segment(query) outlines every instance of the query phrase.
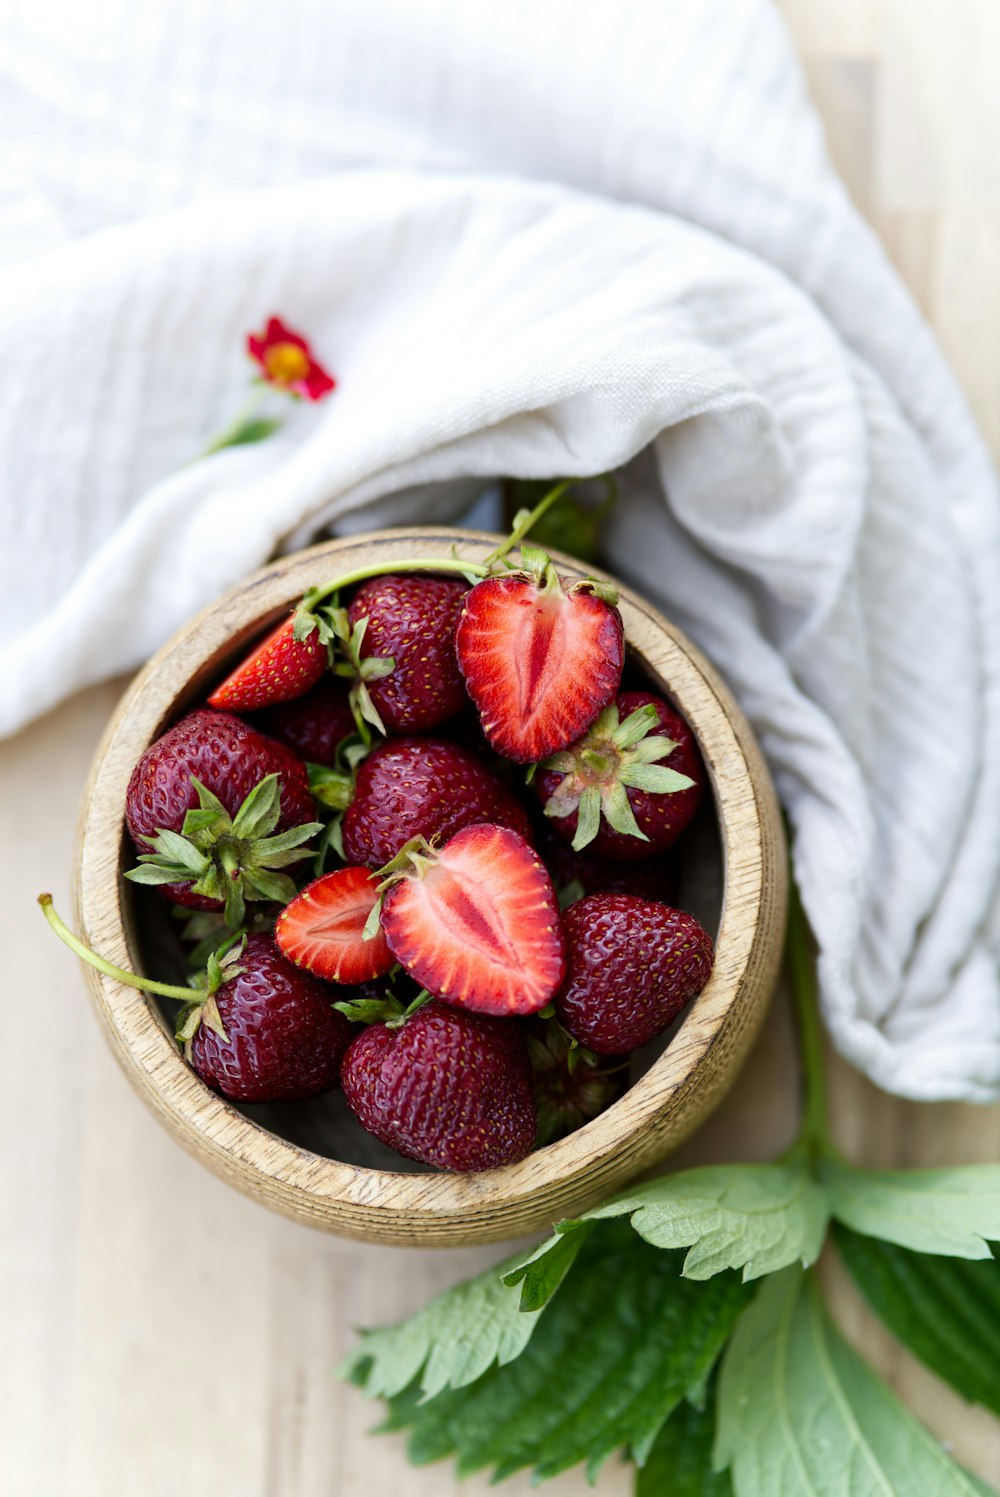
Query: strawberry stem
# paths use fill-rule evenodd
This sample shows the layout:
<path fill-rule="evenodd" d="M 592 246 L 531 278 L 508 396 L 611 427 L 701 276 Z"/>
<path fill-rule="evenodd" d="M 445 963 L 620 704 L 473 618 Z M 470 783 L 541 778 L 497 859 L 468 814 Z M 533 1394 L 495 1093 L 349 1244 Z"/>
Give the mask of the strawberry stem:
<path fill-rule="evenodd" d="M 538 521 L 566 491 L 581 480 L 575 479 L 562 480 L 547 493 L 531 511 L 521 511 L 515 518 L 513 527 L 510 534 L 505 541 L 486 557 L 484 564 L 488 567 L 500 560 L 524 538 Z"/>
<path fill-rule="evenodd" d="M 489 569 L 486 565 L 459 558 L 435 558 L 431 557 L 384 561 L 358 568 L 308 591 L 303 599 L 302 607 L 306 611 L 311 611 L 328 597 L 359 582 L 389 573 L 429 571 L 434 572 L 454 572 L 485 577 Z"/>
<path fill-rule="evenodd" d="M 79 958 L 105 975 L 132 987 L 189 1004 L 198 1000 L 199 993 L 195 989 L 158 982 L 132 973 L 113 964 L 86 947 L 69 929 L 55 911 L 51 894 L 43 893 L 38 896 L 38 902 L 48 922 L 57 935 Z"/>

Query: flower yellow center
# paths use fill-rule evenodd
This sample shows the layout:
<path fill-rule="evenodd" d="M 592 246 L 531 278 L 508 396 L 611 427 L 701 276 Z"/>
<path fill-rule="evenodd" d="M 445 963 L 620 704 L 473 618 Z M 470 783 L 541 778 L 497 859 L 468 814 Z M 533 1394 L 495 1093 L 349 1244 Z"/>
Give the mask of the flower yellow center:
<path fill-rule="evenodd" d="M 309 360 L 305 351 L 296 345 L 288 342 L 279 342 L 265 350 L 263 356 L 264 365 L 268 375 L 274 382 L 281 384 L 290 384 L 305 377 L 309 369 Z"/>

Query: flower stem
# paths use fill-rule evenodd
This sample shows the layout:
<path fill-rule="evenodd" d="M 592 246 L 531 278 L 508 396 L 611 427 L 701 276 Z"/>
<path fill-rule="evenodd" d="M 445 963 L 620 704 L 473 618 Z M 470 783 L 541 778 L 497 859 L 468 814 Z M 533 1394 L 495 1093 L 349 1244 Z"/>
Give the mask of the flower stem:
<path fill-rule="evenodd" d="M 234 444 L 234 439 L 238 438 L 250 419 L 258 412 L 268 392 L 268 386 L 261 382 L 255 384 L 249 396 L 232 421 L 201 453 L 200 457 L 206 457 Z"/>
<path fill-rule="evenodd" d="M 145 978 L 118 967 L 90 950 L 68 929 L 55 910 L 50 893 L 44 893 L 38 896 L 38 902 L 48 922 L 57 935 L 77 956 L 103 974 L 131 987 L 190 1004 L 198 999 L 198 992 L 192 988 L 172 985 Z"/>
<path fill-rule="evenodd" d="M 793 877 L 790 881 L 789 911 L 785 950 L 787 966 L 797 1019 L 804 1081 L 804 1108 L 799 1145 L 812 1160 L 830 1152 L 822 1029 L 818 1009 L 810 931 Z"/>

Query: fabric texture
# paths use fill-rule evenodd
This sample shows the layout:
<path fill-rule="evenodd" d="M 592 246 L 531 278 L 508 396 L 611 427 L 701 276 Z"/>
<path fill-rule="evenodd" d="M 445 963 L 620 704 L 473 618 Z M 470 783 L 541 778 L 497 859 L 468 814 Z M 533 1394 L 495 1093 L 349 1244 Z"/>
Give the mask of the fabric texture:
<path fill-rule="evenodd" d="M 493 476 L 587 474 L 627 465 L 611 535 L 611 567 L 658 602 L 717 662 L 754 723 L 794 828 L 794 868 L 818 943 L 823 1009 L 838 1048 L 882 1086 L 910 1097 L 987 1099 L 1000 1095 L 1000 587 L 1000 512 L 990 460 L 932 337 L 831 169 L 798 66 L 771 0 L 509 0 L 501 7 L 447 0 L 109 0 L 86 6 L 52 0 L 1 20 L 0 128 L 18 149 L 0 169 L 0 339 L 9 359 L 0 399 L 0 498 L 4 537 L 0 599 L 0 731 L 10 732 L 78 687 L 139 663 L 193 612 L 274 552 L 304 543 L 324 528 L 451 518 Z M 274 312 L 307 333 L 341 385 L 322 405 L 297 407 L 281 432 L 263 444 L 190 460 L 233 415 L 246 385 L 243 337 Z"/>

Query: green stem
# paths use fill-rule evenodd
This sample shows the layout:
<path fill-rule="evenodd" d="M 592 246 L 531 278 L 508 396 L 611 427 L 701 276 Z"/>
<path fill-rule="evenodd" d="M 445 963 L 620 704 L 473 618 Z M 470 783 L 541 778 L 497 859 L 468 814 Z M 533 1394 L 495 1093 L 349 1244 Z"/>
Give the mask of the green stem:
<path fill-rule="evenodd" d="M 305 610 L 310 611 L 333 594 L 356 583 L 388 573 L 426 571 L 472 574 L 478 577 L 485 577 L 490 569 L 485 565 L 457 558 L 429 558 L 425 557 L 400 560 L 386 560 L 353 570 L 307 592 L 303 600 Z"/>
<path fill-rule="evenodd" d="M 512 548 L 520 543 L 543 515 L 557 502 L 568 489 L 580 481 L 576 479 L 563 480 L 547 493 L 531 511 L 521 511 L 515 518 L 514 525 L 509 536 L 484 559 L 487 567 L 506 556 Z"/>
<path fill-rule="evenodd" d="M 68 929 L 55 910 L 50 893 L 44 893 L 38 896 L 38 902 L 48 922 L 59 938 L 81 959 L 105 975 L 131 987 L 186 1003 L 198 1000 L 198 992 L 190 987 L 183 987 L 162 983 L 142 977 L 118 967 L 90 950 Z"/>
<path fill-rule="evenodd" d="M 813 1159 L 830 1152 L 828 1125 L 823 1039 L 816 992 L 811 936 L 796 884 L 793 877 L 790 881 L 789 911 L 785 950 L 787 965 L 798 1025 L 804 1081 L 804 1109 L 799 1144 Z"/>
<path fill-rule="evenodd" d="M 249 420 L 260 408 L 268 392 L 268 386 L 260 381 L 253 389 L 234 419 L 201 453 L 202 458 L 209 456 L 231 445 Z"/>

